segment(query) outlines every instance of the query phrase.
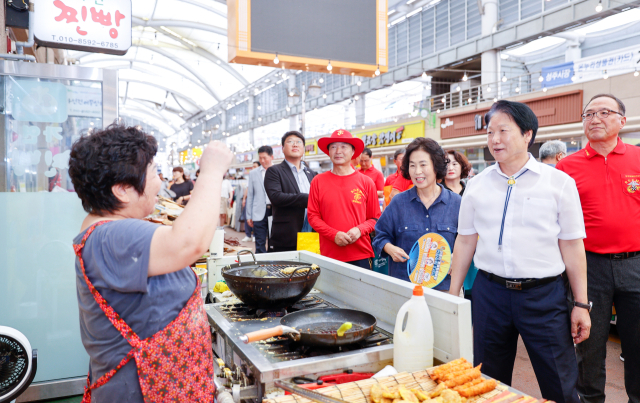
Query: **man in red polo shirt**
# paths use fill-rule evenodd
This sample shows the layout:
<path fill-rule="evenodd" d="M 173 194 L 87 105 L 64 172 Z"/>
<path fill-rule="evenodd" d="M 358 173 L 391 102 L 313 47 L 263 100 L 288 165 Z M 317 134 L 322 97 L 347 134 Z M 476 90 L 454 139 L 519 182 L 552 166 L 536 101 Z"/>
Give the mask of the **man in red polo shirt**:
<path fill-rule="evenodd" d="M 332 170 L 316 176 L 311 183 L 308 202 L 307 216 L 310 226 L 320 234 L 320 249 L 322 255 L 367 269 L 371 269 L 371 259 L 375 256 L 368 234 L 374 230 L 375 224 L 380 215 L 380 210 L 375 185 L 371 179 L 355 170 L 350 163 L 352 158 L 361 154 L 364 148 L 364 143 L 361 139 L 353 137 L 347 130 L 337 130 L 329 137 L 318 139 L 318 147 L 329 156 L 333 164 Z"/>
<path fill-rule="evenodd" d="M 377 194 L 379 198 L 383 197 L 384 185 L 384 177 L 381 172 L 374 167 L 372 163 L 372 152 L 369 148 L 365 148 L 360 156 L 360 172 L 371 179 L 374 183 L 377 191 Z"/>
<path fill-rule="evenodd" d="M 584 403 L 605 402 L 605 384 L 606 380 L 605 359 L 613 302 L 618 316 L 617 329 L 620 336 L 625 370 L 625 386 L 630 402 L 640 402 L 640 343 L 638 339 L 640 328 L 640 148 L 623 143 L 618 135 L 626 122 L 624 104 L 615 96 L 608 94 L 600 94 L 593 97 L 586 106 L 582 114 L 584 132 L 589 141 L 585 148 L 558 162 L 557 168 L 567 173 L 576 181 L 582 206 L 587 237 L 584 241 L 587 256 L 588 298 L 592 303 L 591 317 L 592 325 L 590 338 L 576 346 L 579 371 L 578 390 Z"/>
<path fill-rule="evenodd" d="M 401 176 L 400 173 L 400 169 L 402 162 L 406 149 L 395 150 L 393 161 L 396 166 L 396 172 L 388 176 L 385 181 L 384 186 L 384 195 L 385 201 L 384 206 L 389 205 L 391 199 L 390 195 L 393 189 L 393 185 L 397 178 Z"/>

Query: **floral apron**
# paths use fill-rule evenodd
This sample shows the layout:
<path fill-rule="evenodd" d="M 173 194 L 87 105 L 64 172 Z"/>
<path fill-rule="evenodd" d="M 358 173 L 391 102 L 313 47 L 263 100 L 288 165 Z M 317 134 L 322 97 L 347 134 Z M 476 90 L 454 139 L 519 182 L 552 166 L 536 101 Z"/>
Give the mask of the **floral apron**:
<path fill-rule="evenodd" d="M 140 385 L 145 402 L 212 402 L 215 389 L 214 383 L 213 358 L 210 330 L 200 293 L 200 282 L 198 277 L 195 291 L 177 317 L 166 327 L 149 338 L 141 340 L 104 299 L 90 281 L 86 275 L 82 252 L 87 239 L 96 227 L 110 221 L 102 221 L 90 226 L 79 245 L 74 245 L 75 252 L 78 257 L 84 278 L 94 298 L 109 320 L 129 343 L 133 347 L 116 367 L 102 376 L 91 386 L 88 375 L 82 403 L 91 403 L 91 390 L 105 384 L 133 357 L 137 367 Z"/>

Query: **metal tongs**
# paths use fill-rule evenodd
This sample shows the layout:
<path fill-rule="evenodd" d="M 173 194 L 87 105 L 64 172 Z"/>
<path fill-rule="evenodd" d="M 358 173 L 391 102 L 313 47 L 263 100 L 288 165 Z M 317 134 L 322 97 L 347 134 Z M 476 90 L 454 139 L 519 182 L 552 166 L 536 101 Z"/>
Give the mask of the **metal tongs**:
<path fill-rule="evenodd" d="M 278 380 L 277 379 L 274 383 L 276 387 L 283 389 L 289 392 L 309 399 L 319 403 L 350 403 L 346 401 L 325 395 L 319 393 L 311 390 L 305 389 L 290 383 Z"/>

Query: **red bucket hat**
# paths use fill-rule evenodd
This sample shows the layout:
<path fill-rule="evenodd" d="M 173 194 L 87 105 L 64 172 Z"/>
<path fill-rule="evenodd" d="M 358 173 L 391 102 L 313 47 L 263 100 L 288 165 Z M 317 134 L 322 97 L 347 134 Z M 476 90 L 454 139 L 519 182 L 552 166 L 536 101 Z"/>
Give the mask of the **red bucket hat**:
<path fill-rule="evenodd" d="M 338 142 L 342 142 L 350 144 L 354 147 L 355 150 L 352 159 L 357 157 L 361 154 L 365 147 L 364 142 L 360 138 L 354 137 L 349 131 L 342 129 L 334 131 L 330 137 L 323 137 L 318 140 L 318 146 L 325 154 L 329 155 L 328 148 L 331 143 Z"/>

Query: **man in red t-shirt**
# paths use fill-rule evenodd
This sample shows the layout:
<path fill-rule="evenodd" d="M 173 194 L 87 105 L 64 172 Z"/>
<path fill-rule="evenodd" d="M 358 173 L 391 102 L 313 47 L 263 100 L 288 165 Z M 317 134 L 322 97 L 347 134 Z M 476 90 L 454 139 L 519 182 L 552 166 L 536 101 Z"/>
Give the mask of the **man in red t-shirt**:
<path fill-rule="evenodd" d="M 329 137 L 318 139 L 318 147 L 329 156 L 333 164 L 332 170 L 316 176 L 311 183 L 308 202 L 307 216 L 310 226 L 320 234 L 320 249 L 322 255 L 367 269 L 371 269 L 371 264 L 374 254 L 368 234 L 373 231 L 380 212 L 376 188 L 371 179 L 355 170 L 351 165 L 352 158 L 361 154 L 364 148 L 364 143 L 361 139 L 353 137 L 347 130 L 337 130 Z"/>
<path fill-rule="evenodd" d="M 593 97 L 586 106 L 582 115 L 584 133 L 589 141 L 585 148 L 559 161 L 556 167 L 575 179 L 580 198 L 587 237 L 584 241 L 586 251 L 588 298 L 593 305 L 590 314 L 592 325 L 589 338 L 576 346 L 577 359 L 580 374 L 577 387 L 583 402 L 605 402 L 606 350 L 613 302 L 617 313 L 617 327 L 624 355 L 625 387 L 630 402 L 640 402 L 640 350 L 638 346 L 638 326 L 640 315 L 640 148 L 626 144 L 619 138 L 619 133 L 626 123 L 625 106 L 618 98 L 609 94 L 600 94 Z"/>
<path fill-rule="evenodd" d="M 369 148 L 365 148 L 360 156 L 360 172 L 371 179 L 374 183 L 376 187 L 377 193 L 379 198 L 383 197 L 384 183 L 384 177 L 381 172 L 374 167 L 372 163 L 372 152 Z"/>
<path fill-rule="evenodd" d="M 401 177 L 400 173 L 400 169 L 406 150 L 406 149 L 395 150 L 393 161 L 397 168 L 395 173 L 388 176 L 385 181 L 384 186 L 384 195 L 385 201 L 384 205 L 385 207 L 390 204 L 391 199 L 390 195 L 393 189 L 393 185 L 397 178 Z"/>

